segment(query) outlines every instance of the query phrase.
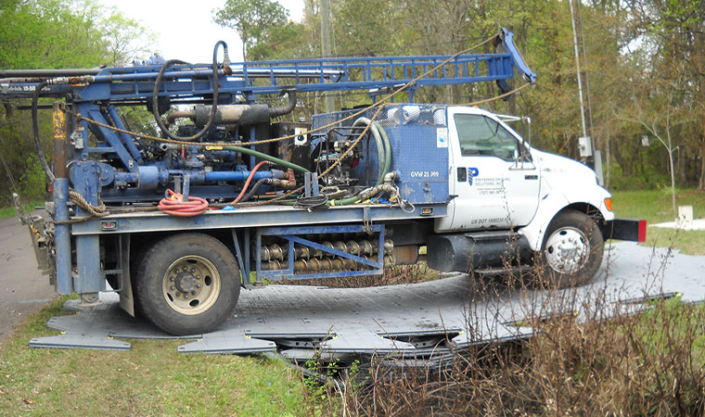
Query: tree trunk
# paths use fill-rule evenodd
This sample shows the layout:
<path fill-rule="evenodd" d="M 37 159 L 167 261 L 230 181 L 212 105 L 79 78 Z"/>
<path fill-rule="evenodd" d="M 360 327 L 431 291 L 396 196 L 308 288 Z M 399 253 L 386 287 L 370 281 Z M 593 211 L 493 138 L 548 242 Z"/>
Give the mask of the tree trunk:
<path fill-rule="evenodd" d="M 677 219 L 676 196 L 675 183 L 675 178 L 676 174 L 674 165 L 673 150 L 671 146 L 668 149 L 669 160 L 671 175 L 671 183 L 672 205 L 674 219 Z"/>
<path fill-rule="evenodd" d="M 705 136 L 704 136 L 701 142 L 700 156 L 701 160 L 701 170 L 699 182 L 698 189 L 702 191 L 705 191 Z"/>
<path fill-rule="evenodd" d="M 608 130 L 606 133 L 604 142 L 605 158 L 605 188 L 609 189 L 610 185 L 611 175 L 610 164 L 611 166 L 611 132 Z"/>
<path fill-rule="evenodd" d="M 703 118 L 704 123 L 703 124 L 703 135 L 701 139 L 701 147 L 700 151 L 701 163 L 701 169 L 698 188 L 702 191 L 705 190 L 705 112 Z"/>

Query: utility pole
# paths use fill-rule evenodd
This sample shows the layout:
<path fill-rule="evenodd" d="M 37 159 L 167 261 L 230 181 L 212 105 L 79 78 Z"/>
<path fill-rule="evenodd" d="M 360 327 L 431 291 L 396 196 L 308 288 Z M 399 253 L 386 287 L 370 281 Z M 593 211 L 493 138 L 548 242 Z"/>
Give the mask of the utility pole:
<path fill-rule="evenodd" d="M 321 28 L 321 42 L 322 58 L 327 58 L 331 56 L 330 29 L 330 0 L 320 0 Z M 323 93 L 325 100 L 325 112 L 328 113 L 335 111 L 335 102 L 333 93 L 327 92 Z"/>
<path fill-rule="evenodd" d="M 581 118 L 582 136 L 578 138 L 578 147 L 581 158 L 585 158 L 589 165 L 595 169 L 600 185 L 604 184 L 602 168 L 601 154 L 596 150 L 592 139 L 588 134 L 586 121 L 584 100 L 581 70 L 579 44 L 578 35 L 576 25 L 577 18 L 573 1 L 575 0 L 568 0 L 570 7 L 572 31 L 573 35 L 577 77 L 580 111 Z M 578 3 L 577 7 L 580 7 Z"/>
<path fill-rule="evenodd" d="M 584 103 L 581 72 L 579 48 L 578 38 L 575 19 L 575 14 L 573 0 L 569 0 L 572 29 L 574 41 L 574 48 L 576 60 L 577 78 L 579 97 L 580 104 L 581 124 L 583 137 L 588 137 L 587 133 Z"/>

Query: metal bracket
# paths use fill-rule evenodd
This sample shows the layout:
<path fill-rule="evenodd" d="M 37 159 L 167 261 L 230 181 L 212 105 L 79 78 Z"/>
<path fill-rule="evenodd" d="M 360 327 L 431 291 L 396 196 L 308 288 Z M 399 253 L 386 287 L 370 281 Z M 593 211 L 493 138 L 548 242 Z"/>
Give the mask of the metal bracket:
<path fill-rule="evenodd" d="M 264 278 L 275 280 L 290 279 L 305 279 L 373 275 L 381 275 L 384 271 L 384 225 L 369 226 L 359 225 L 343 226 L 282 227 L 274 228 L 263 228 L 257 230 L 255 255 L 256 263 L 256 274 L 257 280 Z M 294 256 L 295 250 L 295 244 L 303 245 L 330 254 L 353 261 L 358 264 L 365 265 L 375 269 L 370 269 L 346 271 L 337 271 L 314 273 L 296 273 Z M 299 237 L 301 235 L 316 235 L 350 233 L 363 233 L 379 232 L 377 255 L 377 261 L 372 261 L 363 257 L 345 252 Z M 286 240 L 289 254 L 286 265 L 283 269 L 267 270 L 262 270 L 262 236 L 276 236 Z"/>
<path fill-rule="evenodd" d="M 370 234 L 372 233 L 372 223 L 370 207 L 368 206 L 364 206 L 363 209 L 363 223 L 365 227 L 367 233 Z"/>
<path fill-rule="evenodd" d="M 309 197 L 313 196 L 315 197 L 319 196 L 319 191 L 318 178 L 316 172 L 308 172 L 304 174 L 305 197 Z"/>
<path fill-rule="evenodd" d="M 249 271 L 246 270 L 243 260 L 242 253 L 237 231 L 235 228 L 231 230 L 235 249 L 236 253 L 237 260 L 240 271 L 241 278 L 241 282 L 243 287 L 247 288 L 251 287 L 249 280 Z"/>

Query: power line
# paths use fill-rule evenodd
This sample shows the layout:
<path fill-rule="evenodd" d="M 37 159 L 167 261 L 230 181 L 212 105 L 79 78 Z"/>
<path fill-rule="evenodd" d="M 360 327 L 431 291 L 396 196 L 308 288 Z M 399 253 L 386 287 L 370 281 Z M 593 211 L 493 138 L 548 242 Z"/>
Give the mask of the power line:
<path fill-rule="evenodd" d="M 19 192 L 18 187 L 16 183 L 9 167 L 1 151 L 0 154 L 0 161 L 2 164 L 4 168 L 11 185 L 15 192 L 19 194 Z M 0 139 L 0 144 L 2 144 L 2 142 Z"/>

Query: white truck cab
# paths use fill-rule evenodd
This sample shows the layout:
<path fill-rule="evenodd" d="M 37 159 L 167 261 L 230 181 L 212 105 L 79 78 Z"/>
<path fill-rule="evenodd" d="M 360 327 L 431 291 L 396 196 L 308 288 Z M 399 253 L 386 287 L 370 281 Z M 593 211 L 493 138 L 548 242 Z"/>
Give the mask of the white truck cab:
<path fill-rule="evenodd" d="M 551 271 L 559 275 L 581 275 L 574 284 L 587 280 L 595 273 L 601 262 L 603 247 L 602 227 L 616 218 L 610 210 L 611 194 L 599 185 L 594 171 L 582 163 L 535 149 L 496 115 L 475 107 L 447 107 L 447 119 L 449 146 L 449 191 L 453 198 L 448 205 L 448 216 L 436 220 L 435 229 L 437 233 L 449 233 L 468 232 L 467 236 L 480 236 L 479 232 L 509 231 L 512 236 L 521 237 L 530 250 L 540 255 L 536 259 L 545 263 Z"/>

